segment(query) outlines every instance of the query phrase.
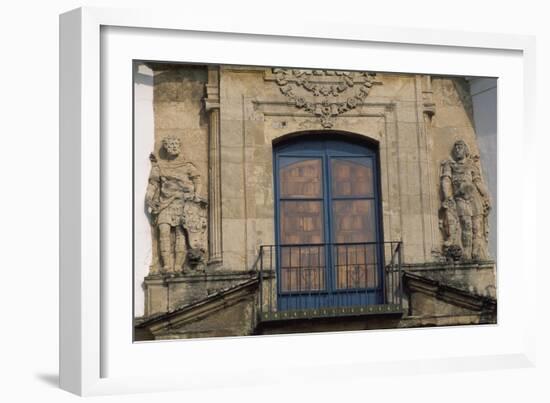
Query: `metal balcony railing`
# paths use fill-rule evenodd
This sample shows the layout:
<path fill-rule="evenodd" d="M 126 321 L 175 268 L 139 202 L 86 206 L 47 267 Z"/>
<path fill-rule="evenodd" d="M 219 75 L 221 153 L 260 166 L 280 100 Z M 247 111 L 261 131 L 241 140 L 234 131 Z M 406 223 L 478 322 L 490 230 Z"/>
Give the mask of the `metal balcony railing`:
<path fill-rule="evenodd" d="M 260 320 L 282 320 L 319 317 L 402 313 L 402 242 L 387 242 L 377 243 L 366 243 L 350 243 L 279 245 L 262 245 L 255 263 L 259 278 L 258 311 Z"/>

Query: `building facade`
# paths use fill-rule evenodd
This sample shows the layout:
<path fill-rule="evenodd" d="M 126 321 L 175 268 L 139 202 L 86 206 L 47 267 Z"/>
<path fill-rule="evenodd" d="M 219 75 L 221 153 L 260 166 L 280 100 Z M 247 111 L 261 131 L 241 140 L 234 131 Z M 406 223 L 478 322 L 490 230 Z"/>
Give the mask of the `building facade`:
<path fill-rule="evenodd" d="M 147 177 L 135 175 L 135 218 L 145 226 L 136 225 L 134 260 L 137 280 L 143 293 L 143 311 L 135 316 L 135 340 L 143 340 L 364 329 L 496 323 L 496 245 L 490 241 L 490 218 L 496 202 L 486 179 L 487 172 L 496 175 L 496 170 L 483 161 L 476 132 L 470 80 L 460 77 L 284 68 L 144 63 L 136 63 L 136 85 L 147 85 L 151 93 L 147 99 L 135 98 L 149 110 L 150 156 L 145 160 L 139 107 L 136 103 L 135 162 L 146 161 L 135 172 L 147 172 Z M 147 272 L 140 276 L 139 265 L 146 261 Z"/>

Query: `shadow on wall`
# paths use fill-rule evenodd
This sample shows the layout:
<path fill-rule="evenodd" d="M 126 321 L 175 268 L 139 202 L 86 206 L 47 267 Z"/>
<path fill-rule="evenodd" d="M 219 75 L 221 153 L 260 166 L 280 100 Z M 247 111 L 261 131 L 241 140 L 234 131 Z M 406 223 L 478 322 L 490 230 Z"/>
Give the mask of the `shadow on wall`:
<path fill-rule="evenodd" d="M 489 236 L 489 249 L 492 257 L 497 259 L 497 213 L 498 209 L 497 190 L 497 153 L 498 149 L 497 144 L 498 140 L 497 133 L 497 78 L 469 78 L 472 103 L 474 126 L 478 139 L 478 145 L 480 153 L 480 159 L 485 178 L 492 200 L 492 210 L 489 216 L 490 231 Z"/>

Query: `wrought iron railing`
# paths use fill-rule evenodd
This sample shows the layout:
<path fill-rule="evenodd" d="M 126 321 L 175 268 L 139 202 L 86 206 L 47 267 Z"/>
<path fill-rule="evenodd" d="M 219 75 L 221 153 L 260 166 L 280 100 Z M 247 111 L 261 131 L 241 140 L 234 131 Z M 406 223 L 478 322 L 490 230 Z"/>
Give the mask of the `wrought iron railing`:
<path fill-rule="evenodd" d="M 294 318 L 391 313 L 402 312 L 402 246 L 401 242 L 386 242 L 378 243 L 359 243 L 265 245 L 261 246 L 255 265 L 259 278 L 258 310 L 261 320 L 289 319 Z"/>

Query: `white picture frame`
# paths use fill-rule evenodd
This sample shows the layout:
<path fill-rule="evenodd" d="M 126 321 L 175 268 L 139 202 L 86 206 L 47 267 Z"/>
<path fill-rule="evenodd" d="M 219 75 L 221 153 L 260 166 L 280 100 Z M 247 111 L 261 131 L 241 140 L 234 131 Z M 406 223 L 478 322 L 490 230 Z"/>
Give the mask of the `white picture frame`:
<path fill-rule="evenodd" d="M 529 234 L 535 233 L 535 210 L 525 191 L 512 200 L 503 196 L 513 193 L 510 182 L 517 180 L 526 189 L 535 187 L 536 175 L 525 177 L 507 164 L 510 152 L 522 160 L 524 172 L 536 172 L 534 160 L 527 158 L 533 143 L 535 44 L 530 36 L 376 27 L 348 24 L 328 25 L 305 19 L 300 25 L 282 25 L 277 21 L 250 21 L 236 25 L 230 20 L 147 10 L 123 10 L 83 8 L 61 15 L 60 20 L 60 387 L 80 395 L 146 392 L 234 385 L 293 383 L 298 373 L 303 381 L 365 376 L 406 374 L 420 370 L 428 372 L 525 367 L 534 365 L 535 286 L 524 279 L 536 277 L 535 253 L 529 253 Z M 127 149 L 128 129 L 131 125 L 131 68 L 125 64 L 133 59 L 264 65 L 307 65 L 335 68 L 366 68 L 363 58 L 340 58 L 337 52 L 362 52 L 379 57 L 369 60 L 369 70 L 489 76 L 499 76 L 499 179 L 499 213 L 499 224 L 498 289 L 499 313 L 497 326 L 462 327 L 237 338 L 145 343 L 132 343 L 131 277 L 127 277 L 131 252 L 131 215 L 124 214 L 124 205 L 132 200 L 125 180 L 131 167 L 131 149 Z M 345 352 L 316 356 L 316 346 L 345 341 Z M 522 302 L 520 307 L 509 297 L 515 286 Z M 523 133 L 520 144 L 512 143 L 512 133 Z M 315 44 L 314 55 L 298 56 Z M 291 359 L 280 354 L 289 349 L 295 352 Z M 276 51 L 284 45 L 286 54 Z M 331 57 L 322 59 L 327 49 Z M 417 346 L 407 350 L 407 343 Z M 116 246 L 107 241 L 117 239 Z"/>

